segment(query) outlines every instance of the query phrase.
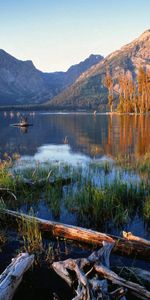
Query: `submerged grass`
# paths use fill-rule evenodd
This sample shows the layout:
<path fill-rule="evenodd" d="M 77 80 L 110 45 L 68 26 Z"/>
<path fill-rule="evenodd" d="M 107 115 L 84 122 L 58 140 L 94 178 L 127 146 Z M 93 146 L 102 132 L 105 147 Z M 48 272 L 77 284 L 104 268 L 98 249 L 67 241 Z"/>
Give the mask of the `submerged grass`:
<path fill-rule="evenodd" d="M 131 155 L 127 155 L 123 156 L 117 155 L 119 156 L 115 158 L 116 165 L 121 167 L 122 169 L 131 170 L 135 172 L 137 172 L 142 175 L 143 174 L 147 175 L 147 178 L 150 174 L 150 152 L 146 152 L 144 156 L 136 156 L 136 158 Z"/>
<path fill-rule="evenodd" d="M 143 209 L 143 213 L 146 220 L 147 219 L 149 222 L 150 220 L 150 195 L 148 195 L 145 200 Z"/>
<path fill-rule="evenodd" d="M 69 249 L 66 243 L 66 240 L 57 238 L 52 241 L 45 239 L 39 225 L 34 218 L 34 213 L 32 209 L 30 211 L 30 220 L 28 220 L 23 216 L 17 221 L 18 225 L 18 231 L 19 235 L 22 240 L 22 242 L 23 246 L 22 246 L 21 250 L 35 255 L 35 261 L 34 261 L 37 266 L 37 264 L 39 265 L 44 262 L 49 265 L 55 260 L 56 260 L 60 259 L 63 254 L 68 255 L 69 251 Z M 61 241 L 61 246 L 60 244 Z"/>
<path fill-rule="evenodd" d="M 148 153 L 142 161 L 137 161 L 133 167 L 131 158 L 126 156 L 125 160 L 118 159 L 116 167 L 113 161 L 105 161 L 93 162 L 84 167 L 79 165 L 75 167 L 65 164 L 49 164 L 41 165 L 37 163 L 35 168 L 18 168 L 16 169 L 12 167 L 12 161 L 8 160 L 1 165 L 0 170 L 0 185 L 11 188 L 17 195 L 17 201 L 11 201 L 7 203 L 12 208 L 18 208 L 22 205 L 26 205 L 30 208 L 41 200 L 45 202 L 54 219 L 60 219 L 62 211 L 62 209 L 66 209 L 70 212 L 75 214 L 79 224 L 86 226 L 96 227 L 105 223 L 116 227 L 125 225 L 142 207 L 143 214 L 148 220 L 149 213 L 149 206 L 147 198 L 150 191 L 149 183 L 139 179 L 137 182 L 136 177 L 132 180 L 132 176 L 127 173 L 127 179 L 124 180 L 124 174 L 122 169 L 125 169 L 125 163 L 127 168 L 132 170 L 138 167 L 138 172 L 149 171 L 150 163 L 150 156 Z M 37 184 L 42 178 L 48 178 L 57 184 L 51 185 L 47 179 L 42 187 Z M 30 180 L 35 183 L 33 187 L 25 184 L 24 179 Z M 69 178 L 69 182 L 64 186 L 63 183 L 63 178 Z M 21 230 L 31 232 L 27 226 Z M 36 229 L 33 224 L 34 237 L 36 235 Z M 41 241 L 37 238 L 39 246 Z M 28 240 L 33 240 L 31 236 Z"/>
<path fill-rule="evenodd" d="M 2 248 L 6 242 L 6 236 L 5 231 L 1 230 L 0 230 L 0 253 L 2 250 Z"/>
<path fill-rule="evenodd" d="M 81 188 L 75 193 L 70 193 L 70 195 L 66 197 L 66 202 L 67 208 L 71 211 L 76 211 L 78 216 L 79 220 L 85 220 L 85 225 L 90 226 L 96 227 L 105 223 L 114 224 L 116 227 L 125 223 L 128 222 L 129 218 L 135 213 L 135 209 L 140 206 L 145 196 L 145 187 L 121 182 L 117 178 L 113 183 L 109 184 L 107 183 L 100 187 L 93 186 L 92 182 L 85 182 Z"/>

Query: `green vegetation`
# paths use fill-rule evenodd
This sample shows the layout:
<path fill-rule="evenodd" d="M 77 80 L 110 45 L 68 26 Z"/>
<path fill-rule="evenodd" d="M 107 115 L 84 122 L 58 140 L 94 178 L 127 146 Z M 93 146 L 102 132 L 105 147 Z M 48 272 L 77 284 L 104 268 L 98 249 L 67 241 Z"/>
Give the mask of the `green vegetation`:
<path fill-rule="evenodd" d="M 145 200 L 144 206 L 143 209 L 144 217 L 148 220 L 150 221 L 150 195 L 148 195 Z"/>
<path fill-rule="evenodd" d="M 6 236 L 4 231 L 0 230 L 0 253 L 2 249 L 2 247 L 6 242 Z"/>
<path fill-rule="evenodd" d="M 74 215 L 78 225 L 96 228 L 100 227 L 107 231 L 109 227 L 116 228 L 123 227 L 126 223 L 133 219 L 136 214 L 143 212 L 143 216 L 147 221 L 149 217 L 149 204 L 148 197 L 150 190 L 149 184 L 150 160 L 150 155 L 147 153 L 143 158 L 133 162 L 129 156 L 116 158 L 116 163 L 111 161 L 92 162 L 83 167 L 79 166 L 75 167 L 65 164 L 60 165 L 58 164 L 52 165 L 47 163 L 43 165 L 37 164 L 35 168 L 14 168 L 12 163 L 4 162 L 1 167 L 1 174 L 0 178 L 2 187 L 11 188 L 11 192 L 16 194 L 17 202 L 11 194 L 1 191 L 2 199 L 7 202 L 7 208 L 19 209 L 25 206 L 28 213 L 31 207 L 36 214 L 39 204 L 43 203 L 54 219 L 60 219 L 64 211 Z M 29 224 L 22 220 L 21 228 L 19 231 L 23 233 L 24 239 L 24 246 L 29 252 L 33 250 L 43 251 L 42 238 L 39 230 L 34 222 Z M 139 179 L 132 179 L 133 174 Z M 4 202 L 0 201 L 3 209 Z M 143 178 L 143 174 L 148 176 Z M 128 176 L 126 180 L 124 176 Z"/>
<path fill-rule="evenodd" d="M 31 218 L 31 221 L 27 221 L 23 216 L 22 218 L 18 223 L 18 231 L 22 238 L 23 238 L 24 244 L 24 251 L 26 251 L 29 253 L 33 253 L 40 252 L 43 250 L 43 246 L 41 232 L 37 223 L 34 219 L 35 218 Z"/>
<path fill-rule="evenodd" d="M 136 157 L 136 160 L 135 158 L 130 156 L 131 155 L 120 156 L 119 154 L 118 158 L 117 156 L 115 161 L 117 166 L 120 166 L 122 169 L 131 170 L 135 172 L 140 174 L 140 175 L 144 174 L 147 175 L 147 178 L 150 174 L 150 154 L 148 151 L 144 156 L 140 157 Z"/>
<path fill-rule="evenodd" d="M 142 200 L 144 200 L 145 194 L 145 187 L 141 185 L 139 186 L 125 183 L 121 182 L 116 178 L 111 184 L 105 183 L 102 187 L 97 187 L 93 186 L 90 182 L 85 183 L 84 186 L 75 193 L 71 194 L 66 198 L 66 202 L 67 206 L 70 211 L 76 211 L 78 217 L 80 221 L 84 220 L 86 226 L 91 226 L 98 227 L 96 226 L 107 224 L 105 225 L 111 224 L 116 227 L 120 226 L 129 221 L 129 219 L 133 216 L 135 212 L 135 208 L 140 206 Z"/>

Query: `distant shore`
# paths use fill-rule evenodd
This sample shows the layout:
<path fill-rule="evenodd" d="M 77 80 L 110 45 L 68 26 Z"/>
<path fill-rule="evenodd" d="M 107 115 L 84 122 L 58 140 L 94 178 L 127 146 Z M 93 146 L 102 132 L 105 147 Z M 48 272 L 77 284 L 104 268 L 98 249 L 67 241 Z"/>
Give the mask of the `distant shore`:
<path fill-rule="evenodd" d="M 150 114 L 150 112 L 142 113 L 138 113 L 130 112 L 126 113 L 115 111 L 112 112 L 108 111 L 100 111 L 92 109 L 85 109 L 69 108 L 65 108 L 59 107 L 55 108 L 51 108 L 44 105 L 8 105 L 6 106 L 0 106 L 0 111 L 25 111 L 29 112 L 36 111 L 41 111 L 44 113 L 60 113 L 81 114 L 93 114 L 94 116 L 99 115 L 139 115 L 146 115 Z"/>

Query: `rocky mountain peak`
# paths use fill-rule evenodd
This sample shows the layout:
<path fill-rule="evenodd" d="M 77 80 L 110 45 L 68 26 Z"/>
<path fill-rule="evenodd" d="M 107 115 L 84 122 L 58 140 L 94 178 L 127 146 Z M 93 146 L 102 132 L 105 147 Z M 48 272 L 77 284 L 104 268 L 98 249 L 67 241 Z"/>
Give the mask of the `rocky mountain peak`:
<path fill-rule="evenodd" d="M 50 104 L 53 107 L 57 106 L 70 108 L 75 107 L 79 108 L 106 109 L 108 101 L 107 92 L 104 85 L 104 79 L 107 69 L 109 69 L 112 77 L 115 82 L 122 72 L 129 74 L 135 81 L 136 79 L 137 71 L 141 66 L 145 68 L 150 70 L 150 29 L 148 29 L 139 37 L 128 44 L 124 46 L 119 50 L 115 51 L 93 66 L 88 70 L 80 75 L 74 84 L 54 98 L 52 100 Z M 117 92 L 117 85 L 115 89 Z M 117 96 L 116 99 L 117 102 Z"/>
<path fill-rule="evenodd" d="M 145 31 L 140 35 L 139 40 L 145 40 L 146 38 L 146 40 L 149 39 L 150 39 L 150 29 L 149 29 Z"/>

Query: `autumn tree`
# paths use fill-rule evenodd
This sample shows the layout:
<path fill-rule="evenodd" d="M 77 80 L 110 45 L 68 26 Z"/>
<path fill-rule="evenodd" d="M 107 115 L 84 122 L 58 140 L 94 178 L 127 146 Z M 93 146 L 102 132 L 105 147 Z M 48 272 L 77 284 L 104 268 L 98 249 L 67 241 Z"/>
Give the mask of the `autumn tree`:
<path fill-rule="evenodd" d="M 107 86 L 108 92 L 108 101 L 110 108 L 111 113 L 113 110 L 113 80 L 111 76 L 109 71 L 108 70 L 104 79 L 104 84 L 106 88 Z"/>
<path fill-rule="evenodd" d="M 132 76 L 130 72 L 125 72 L 127 73 L 122 72 L 116 80 L 115 83 L 118 82 L 119 98 L 119 103 L 117 109 L 119 112 L 124 113 L 145 113 L 150 111 L 150 70 L 145 71 L 143 67 L 140 67 L 138 71 L 136 80 L 133 80 Z M 108 94 L 109 104 L 111 108 L 111 112 L 112 111 L 113 91 L 113 82 L 112 77 L 111 77 L 109 72 L 107 72 L 106 75 L 104 83 L 105 85 L 108 89 Z"/>

